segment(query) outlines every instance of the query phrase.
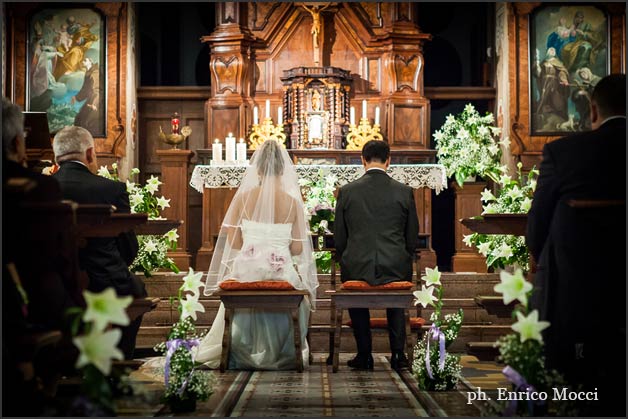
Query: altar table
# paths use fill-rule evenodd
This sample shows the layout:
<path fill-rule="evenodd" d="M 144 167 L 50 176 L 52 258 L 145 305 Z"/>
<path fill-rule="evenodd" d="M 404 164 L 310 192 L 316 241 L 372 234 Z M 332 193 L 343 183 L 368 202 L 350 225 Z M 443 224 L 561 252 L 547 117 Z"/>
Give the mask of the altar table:
<path fill-rule="evenodd" d="M 213 253 L 215 240 L 219 232 L 223 218 L 248 166 L 244 165 L 196 165 L 192 174 L 190 184 L 194 189 L 203 194 L 202 209 L 202 245 L 197 254 L 196 265 L 196 270 L 207 270 Z M 447 187 L 447 179 L 444 166 L 437 164 L 402 164 L 398 165 L 390 165 L 387 172 L 392 178 L 413 188 L 416 206 L 420 227 L 420 233 L 431 235 L 431 207 L 432 189 L 438 194 Z M 364 167 L 360 165 L 294 165 L 299 178 L 316 180 L 321 172 L 325 175 L 330 174 L 336 176 L 336 187 L 340 187 L 364 175 Z M 431 247 L 429 251 L 422 252 L 421 256 L 428 266 L 435 265 L 436 256 Z"/>

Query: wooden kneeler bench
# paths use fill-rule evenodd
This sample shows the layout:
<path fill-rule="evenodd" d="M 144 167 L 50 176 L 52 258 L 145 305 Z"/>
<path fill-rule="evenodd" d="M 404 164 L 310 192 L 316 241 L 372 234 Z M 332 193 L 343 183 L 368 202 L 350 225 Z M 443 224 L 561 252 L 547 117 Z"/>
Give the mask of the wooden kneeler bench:
<path fill-rule="evenodd" d="M 408 282 L 404 289 L 400 289 L 395 286 L 376 286 L 372 287 L 367 284 L 351 289 L 344 288 L 348 282 L 359 282 L 357 281 L 347 281 L 339 290 L 333 291 L 327 291 L 331 298 L 331 304 L 332 308 L 335 312 L 333 317 L 334 323 L 334 341 L 332 369 L 334 373 L 338 370 L 340 348 L 341 346 L 341 335 L 343 310 L 351 308 L 385 309 L 388 308 L 400 308 L 404 309 L 405 317 L 406 345 L 407 357 L 410 364 L 412 363 L 413 355 L 413 346 L 411 336 L 411 324 L 409 312 L 414 296 L 411 289 L 412 283 Z"/>
<path fill-rule="evenodd" d="M 299 305 L 308 292 L 303 290 L 296 290 L 285 281 L 263 281 L 247 283 L 242 281 L 235 287 L 223 287 L 231 281 L 223 281 L 220 289 L 212 294 L 219 297 L 225 308 L 225 324 L 223 336 L 220 370 L 222 373 L 227 369 L 231 344 L 231 328 L 234 310 L 243 308 L 258 309 L 286 310 L 290 313 L 293 323 L 294 340 L 296 360 L 295 364 L 297 372 L 303 372 L 303 360 L 301 342 L 301 332 L 299 322 Z M 281 286 L 279 287 L 271 286 L 264 288 L 264 283 L 277 283 L 281 282 L 290 287 Z M 248 290 L 247 284 L 251 284 Z"/>

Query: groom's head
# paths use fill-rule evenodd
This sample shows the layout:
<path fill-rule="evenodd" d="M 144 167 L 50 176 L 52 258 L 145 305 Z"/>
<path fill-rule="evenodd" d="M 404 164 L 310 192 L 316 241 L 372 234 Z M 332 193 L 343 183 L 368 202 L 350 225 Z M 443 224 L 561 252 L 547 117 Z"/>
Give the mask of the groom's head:
<path fill-rule="evenodd" d="M 380 167 L 387 168 L 390 162 L 390 147 L 385 141 L 377 140 L 371 140 L 364 144 L 362 151 L 362 162 L 367 170 L 372 167 Z"/>

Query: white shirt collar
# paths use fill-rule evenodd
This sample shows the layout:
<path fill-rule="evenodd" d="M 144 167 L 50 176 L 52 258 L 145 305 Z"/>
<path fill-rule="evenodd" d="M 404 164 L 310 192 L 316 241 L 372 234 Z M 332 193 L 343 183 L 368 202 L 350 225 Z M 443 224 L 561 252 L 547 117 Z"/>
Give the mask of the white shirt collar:
<path fill-rule="evenodd" d="M 608 122 L 609 121 L 615 119 L 626 119 L 626 116 L 620 115 L 615 115 L 607 118 L 603 121 L 602 122 L 600 125 L 601 126 Z"/>
<path fill-rule="evenodd" d="M 384 169 L 379 168 L 375 167 L 371 168 L 370 168 L 365 172 L 376 171 L 374 170 L 380 171 L 386 173 L 386 170 Z"/>
<path fill-rule="evenodd" d="M 82 161 L 76 160 L 69 160 L 65 162 L 71 162 L 80 164 L 89 169 L 87 165 L 85 165 Z"/>

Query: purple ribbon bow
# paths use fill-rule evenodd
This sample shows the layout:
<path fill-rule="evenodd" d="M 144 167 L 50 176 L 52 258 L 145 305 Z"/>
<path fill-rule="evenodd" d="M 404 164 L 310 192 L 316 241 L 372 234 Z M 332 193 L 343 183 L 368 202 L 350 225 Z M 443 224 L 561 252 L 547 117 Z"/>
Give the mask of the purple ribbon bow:
<path fill-rule="evenodd" d="M 515 391 L 518 391 L 520 389 L 528 393 L 537 392 L 533 385 L 528 384 L 525 378 L 516 370 L 510 366 L 506 366 L 502 371 L 507 380 L 512 383 L 515 387 Z M 513 416 L 516 412 L 517 400 L 511 400 L 508 406 L 504 411 L 504 416 Z M 528 407 L 530 414 L 532 411 L 534 400 L 528 400 Z M 542 400 L 539 404 L 543 404 Z"/>
<path fill-rule="evenodd" d="M 428 332 L 428 336 L 426 354 L 426 369 L 430 378 L 432 379 L 434 378 L 432 372 L 430 358 L 430 340 L 439 340 L 439 371 L 443 371 L 445 364 L 445 336 L 443 332 L 434 324 L 433 324 Z"/>
<path fill-rule="evenodd" d="M 200 341 L 199 339 L 173 339 L 166 342 L 167 351 L 164 370 L 165 384 L 166 388 L 169 384 L 170 364 L 172 355 L 181 347 L 185 347 L 189 351 L 191 351 L 192 347 L 199 345 Z M 194 370 L 193 367 L 188 377 L 184 381 L 178 393 L 182 394 Z M 192 352 L 192 364 L 194 364 L 194 355 Z"/>

